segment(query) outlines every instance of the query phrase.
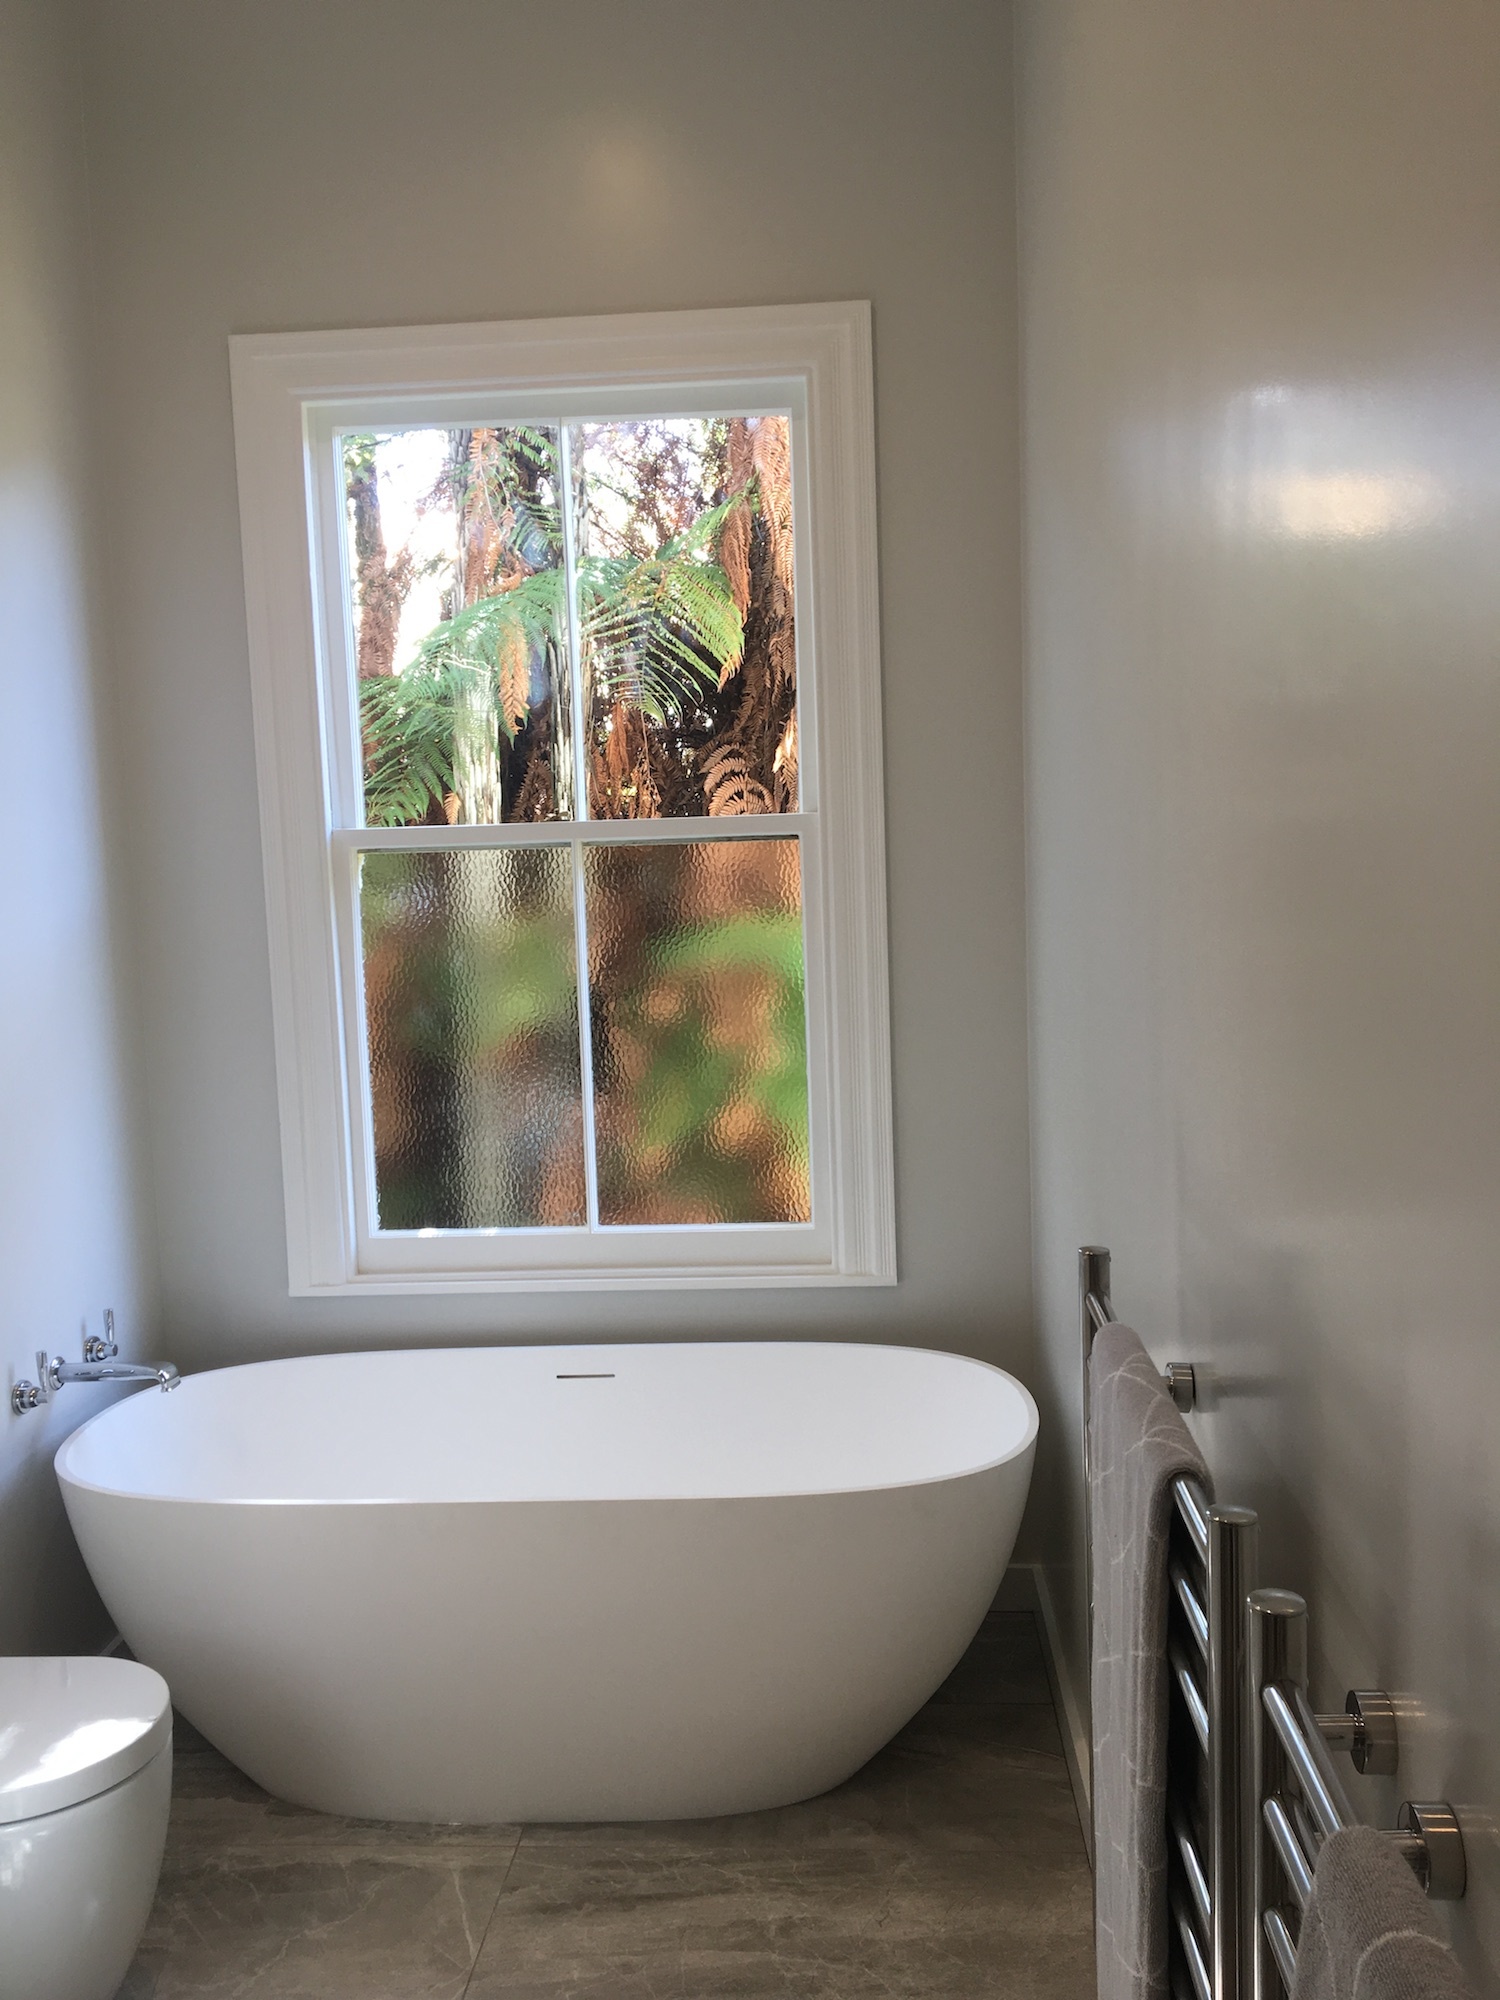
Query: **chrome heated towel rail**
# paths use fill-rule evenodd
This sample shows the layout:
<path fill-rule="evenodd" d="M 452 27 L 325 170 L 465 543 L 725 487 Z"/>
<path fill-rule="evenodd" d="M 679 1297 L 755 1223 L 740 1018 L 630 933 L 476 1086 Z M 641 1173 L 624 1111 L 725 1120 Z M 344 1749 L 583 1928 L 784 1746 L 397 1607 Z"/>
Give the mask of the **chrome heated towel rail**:
<path fill-rule="evenodd" d="M 1240 2000 L 1242 1823 L 1238 1776 L 1243 1764 L 1243 1604 L 1256 1579 L 1257 1518 L 1251 1510 L 1212 1503 L 1198 1480 L 1183 1475 L 1172 1483 L 1175 1508 L 1170 1551 L 1171 1609 L 1169 1627 L 1172 1709 L 1169 1739 L 1168 1825 L 1169 1893 L 1173 1925 L 1172 1982 L 1176 2000 Z M 1091 1480 L 1089 1363 L 1096 1331 L 1116 1319 L 1110 1295 L 1110 1252 L 1090 1245 L 1078 1253 L 1083 1349 L 1084 1492 Z M 1173 1363 L 1164 1372 L 1163 1385 L 1179 1409 L 1190 1410 L 1195 1403 L 1196 1381 L 1191 1364 Z M 1088 1601 L 1093 1626 L 1092 1546 L 1088 1552 Z"/>
<path fill-rule="evenodd" d="M 1398 1766 L 1395 1706 L 1383 1691 L 1351 1690 L 1343 1714 L 1317 1714 L 1307 1688 L 1307 1607 L 1290 1591 L 1257 1588 L 1258 1523 L 1252 1510 L 1210 1502 L 1198 1481 L 1183 1476 L 1174 1482 L 1175 1513 L 1170 1554 L 1171 1611 L 1168 1646 L 1173 1701 L 1167 1806 L 1173 2000 L 1276 2000 L 1291 1988 L 1299 1926 L 1322 1841 L 1357 1818 L 1330 1759 L 1332 1750 L 1348 1751 L 1357 1771 L 1391 1776 Z M 1452 1901 L 1466 1892 L 1463 1833 L 1449 1803 L 1405 1803 L 1391 1835 L 1431 1898 Z M 1110 1252 L 1092 1245 L 1078 1252 L 1083 1372 L 1083 1465 L 1086 1507 L 1091 1485 L 1089 1360 L 1096 1331 L 1116 1319 L 1110 1295 Z M 1182 1411 L 1196 1405 L 1196 1376 L 1190 1364 L 1174 1363 L 1164 1372 L 1164 1386 Z M 1091 1534 L 1085 1534 L 1090 1626 L 1094 1610 Z"/>

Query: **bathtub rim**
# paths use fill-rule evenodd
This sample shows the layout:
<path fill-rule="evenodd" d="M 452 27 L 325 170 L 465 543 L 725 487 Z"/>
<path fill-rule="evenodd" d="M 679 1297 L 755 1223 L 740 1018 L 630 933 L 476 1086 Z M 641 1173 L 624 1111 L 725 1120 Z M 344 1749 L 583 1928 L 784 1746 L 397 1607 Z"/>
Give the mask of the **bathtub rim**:
<path fill-rule="evenodd" d="M 357 1360 L 367 1355 L 402 1356 L 424 1361 L 445 1353 L 532 1351 L 601 1352 L 634 1347 L 828 1347 L 860 1352 L 900 1352 L 960 1363 L 1001 1377 L 1021 1398 L 1026 1421 L 1020 1442 L 992 1458 L 921 1478 L 757 1493 L 645 1494 L 532 1496 L 388 1495 L 352 1496 L 196 1495 L 150 1491 L 138 1486 L 109 1485 L 78 1476 L 64 1465 L 65 1458 L 86 1432 L 112 1419 L 143 1390 L 126 1395 L 81 1423 L 62 1440 L 52 1458 L 59 1486 L 115 1499 L 211 1508 L 460 1507 L 596 1507 L 729 1504 L 748 1505 L 767 1500 L 830 1499 L 933 1487 L 994 1471 L 1035 1451 L 1041 1418 L 1035 1397 L 1023 1381 L 998 1364 L 939 1348 L 916 1347 L 907 1343 L 755 1340 L 749 1341 L 514 1342 L 478 1342 L 415 1347 L 335 1349 L 315 1354 L 280 1356 L 195 1371 L 180 1378 L 185 1386 L 197 1376 L 232 1374 L 312 1360 Z"/>

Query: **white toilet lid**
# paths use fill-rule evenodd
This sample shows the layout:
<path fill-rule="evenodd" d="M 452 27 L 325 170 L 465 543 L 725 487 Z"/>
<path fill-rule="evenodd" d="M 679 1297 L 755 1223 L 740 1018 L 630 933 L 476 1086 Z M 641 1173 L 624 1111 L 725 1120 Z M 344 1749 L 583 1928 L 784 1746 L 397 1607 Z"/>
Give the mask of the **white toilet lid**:
<path fill-rule="evenodd" d="M 139 1771 L 171 1738 L 171 1709 L 168 1685 L 157 1672 L 136 1662 L 108 1656 L 66 1657 L 0 1657 L 0 1825 L 39 1816 L 96 1796 Z"/>

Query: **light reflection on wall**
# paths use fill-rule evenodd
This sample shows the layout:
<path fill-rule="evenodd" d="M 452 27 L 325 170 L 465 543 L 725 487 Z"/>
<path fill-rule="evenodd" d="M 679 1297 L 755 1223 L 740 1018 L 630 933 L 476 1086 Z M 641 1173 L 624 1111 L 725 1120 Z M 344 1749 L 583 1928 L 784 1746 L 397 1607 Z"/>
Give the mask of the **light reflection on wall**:
<path fill-rule="evenodd" d="M 1387 392 L 1334 390 L 1266 384 L 1232 397 L 1225 411 L 1223 456 L 1217 470 L 1215 499 L 1221 526 L 1232 535 L 1316 543 L 1365 542 L 1419 532 L 1438 523 L 1451 505 L 1450 481 L 1433 468 L 1412 462 L 1406 440 L 1420 429 L 1430 444 L 1431 430 L 1422 413 L 1400 404 Z"/>
<path fill-rule="evenodd" d="M 1300 540 L 1363 540 L 1417 530 L 1436 520 L 1443 510 L 1445 497 L 1441 484 L 1422 472 L 1352 473 L 1293 473 L 1268 481 L 1252 497 L 1252 511 L 1274 533 Z"/>

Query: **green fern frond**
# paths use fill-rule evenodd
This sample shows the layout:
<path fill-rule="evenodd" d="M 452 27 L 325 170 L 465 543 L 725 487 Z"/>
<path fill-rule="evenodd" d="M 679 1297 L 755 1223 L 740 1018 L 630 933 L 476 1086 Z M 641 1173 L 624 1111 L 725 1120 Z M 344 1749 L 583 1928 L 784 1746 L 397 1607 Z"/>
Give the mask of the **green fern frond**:
<path fill-rule="evenodd" d="M 498 735 L 513 741 L 519 719 L 509 714 L 500 681 L 501 663 L 520 642 L 532 656 L 549 644 L 561 652 L 567 617 L 565 571 L 555 562 L 433 627 L 403 671 L 360 684 L 361 719 L 366 751 L 366 819 L 375 826 L 419 822 L 455 788 L 455 731 L 472 727 L 475 714 L 489 715 Z M 743 649 L 743 623 L 722 568 L 712 553 L 725 521 L 742 496 L 706 512 L 653 558 L 584 556 L 576 568 L 580 630 L 606 699 L 628 701 L 658 724 L 699 700 Z M 526 523 L 540 537 L 562 536 L 554 508 L 526 502 Z"/>

